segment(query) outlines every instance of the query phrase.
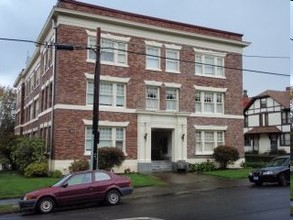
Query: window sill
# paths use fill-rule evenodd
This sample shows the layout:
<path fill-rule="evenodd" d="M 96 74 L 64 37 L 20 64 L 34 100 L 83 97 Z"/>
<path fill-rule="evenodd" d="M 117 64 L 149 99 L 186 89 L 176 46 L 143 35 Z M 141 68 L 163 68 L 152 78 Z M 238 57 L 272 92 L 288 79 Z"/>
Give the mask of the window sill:
<path fill-rule="evenodd" d="M 209 75 L 199 74 L 195 73 L 195 76 L 204 77 L 211 78 L 222 79 L 226 79 L 226 77 L 224 76 L 217 76 Z"/>

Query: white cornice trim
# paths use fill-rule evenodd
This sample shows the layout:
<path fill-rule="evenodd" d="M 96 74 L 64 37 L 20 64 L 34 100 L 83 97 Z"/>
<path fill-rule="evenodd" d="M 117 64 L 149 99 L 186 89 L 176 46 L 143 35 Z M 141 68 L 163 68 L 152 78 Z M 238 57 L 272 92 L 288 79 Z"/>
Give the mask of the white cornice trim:
<path fill-rule="evenodd" d="M 162 35 L 168 36 L 174 39 L 172 40 L 168 38 L 168 42 L 172 42 L 176 43 L 181 42 L 184 44 L 193 46 L 232 52 L 242 53 L 242 48 L 247 47 L 250 43 L 242 41 L 230 39 L 211 36 L 183 31 L 176 30 L 169 28 L 165 28 L 147 24 L 136 22 L 128 21 L 121 19 L 108 17 L 95 14 L 84 13 L 62 8 L 55 8 L 54 14 L 58 19 L 58 24 L 66 24 L 71 25 L 78 26 L 89 29 L 94 29 L 98 26 L 104 31 L 116 32 L 122 34 L 135 36 L 152 39 L 160 41 L 167 41 L 166 37 L 162 37 Z M 139 29 L 139 31 L 135 31 L 132 29 Z M 84 19 L 87 22 L 83 22 Z M 180 41 L 178 37 L 181 39 Z M 198 42 L 195 44 L 194 42 Z"/>

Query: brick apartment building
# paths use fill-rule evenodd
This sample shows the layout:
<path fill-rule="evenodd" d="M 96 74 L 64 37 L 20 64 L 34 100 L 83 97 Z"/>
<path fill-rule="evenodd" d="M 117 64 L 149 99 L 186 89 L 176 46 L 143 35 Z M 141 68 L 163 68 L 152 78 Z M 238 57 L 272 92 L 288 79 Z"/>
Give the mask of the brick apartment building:
<path fill-rule="evenodd" d="M 160 161 L 171 165 L 182 159 L 191 163 L 205 161 L 212 158 L 213 149 L 220 144 L 232 145 L 239 150 L 241 158 L 239 162 L 243 161 L 243 110 L 241 101 L 242 95 L 242 51 L 249 43 L 242 41 L 242 34 L 223 31 L 120 11 L 70 0 L 60 0 L 52 10 L 37 40 L 40 43 L 27 66 L 19 75 L 14 84 L 18 91 L 15 133 L 19 135 L 42 136 L 46 141 L 50 170 L 58 169 L 68 173 L 68 167 L 74 159 L 90 158 L 92 145 L 92 126 L 95 59 L 95 51 L 87 48 L 96 45 L 96 29 L 101 28 L 101 55 L 100 110 L 99 119 L 100 141 L 99 147 L 110 146 L 122 149 L 127 157 L 120 170 L 128 168 L 133 171 L 147 172 L 156 169 L 163 169 L 163 165 L 155 166 Z M 75 45 L 78 49 L 71 51 L 58 50 L 53 46 L 57 44 Z"/>

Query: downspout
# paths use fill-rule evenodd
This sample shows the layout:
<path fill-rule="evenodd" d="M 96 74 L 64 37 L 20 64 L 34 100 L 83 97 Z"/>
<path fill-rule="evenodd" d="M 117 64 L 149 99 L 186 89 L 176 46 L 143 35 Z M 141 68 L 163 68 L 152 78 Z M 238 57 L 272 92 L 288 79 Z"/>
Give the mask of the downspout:
<path fill-rule="evenodd" d="M 56 60 L 57 50 L 54 49 L 53 52 L 54 55 L 53 60 L 53 71 L 52 76 L 53 74 L 52 87 L 52 97 L 51 104 L 52 102 L 51 117 L 51 125 L 50 134 L 51 132 L 50 139 L 50 143 L 49 160 L 49 171 L 52 171 L 52 153 L 54 137 L 53 133 L 54 129 L 54 116 L 55 98 L 55 85 L 56 65 L 57 61 Z M 53 28 L 54 32 L 54 45 L 56 44 L 57 40 L 57 31 L 56 20 L 54 19 L 52 19 Z"/>

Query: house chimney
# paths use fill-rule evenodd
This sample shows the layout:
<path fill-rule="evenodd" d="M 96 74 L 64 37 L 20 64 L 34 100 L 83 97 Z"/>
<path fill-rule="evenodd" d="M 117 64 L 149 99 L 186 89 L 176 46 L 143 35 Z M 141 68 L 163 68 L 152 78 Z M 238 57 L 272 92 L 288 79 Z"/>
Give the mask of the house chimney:
<path fill-rule="evenodd" d="M 243 90 L 243 98 L 248 98 L 248 94 L 247 90 Z"/>

